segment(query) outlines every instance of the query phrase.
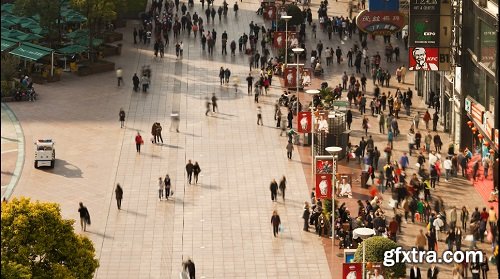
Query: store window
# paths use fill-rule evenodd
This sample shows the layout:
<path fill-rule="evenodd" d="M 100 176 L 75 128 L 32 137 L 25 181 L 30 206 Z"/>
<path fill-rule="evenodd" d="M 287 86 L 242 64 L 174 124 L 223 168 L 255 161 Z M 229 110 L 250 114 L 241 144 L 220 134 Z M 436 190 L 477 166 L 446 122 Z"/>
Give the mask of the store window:
<path fill-rule="evenodd" d="M 463 71 L 466 73 L 464 82 L 466 91 L 468 95 L 469 95 L 481 104 L 486 106 L 486 83 L 485 74 L 481 72 L 481 70 L 471 61 L 469 56 L 466 62 L 467 66 L 467 69 L 470 69 L 470 71 Z"/>
<path fill-rule="evenodd" d="M 497 86 L 494 79 L 488 76 L 487 75 L 486 82 L 486 86 L 488 103 L 486 105 L 485 103 L 485 108 L 490 108 L 487 110 L 491 111 L 494 111 L 495 102 L 495 98 L 498 97 L 498 93 Z"/>
<path fill-rule="evenodd" d="M 479 48 L 480 52 L 478 54 L 479 61 L 481 61 L 487 67 L 495 73 L 496 65 L 495 61 L 496 55 L 496 35 L 494 27 L 490 26 L 483 21 L 479 20 L 480 30 L 479 34 L 480 38 L 479 43 Z"/>

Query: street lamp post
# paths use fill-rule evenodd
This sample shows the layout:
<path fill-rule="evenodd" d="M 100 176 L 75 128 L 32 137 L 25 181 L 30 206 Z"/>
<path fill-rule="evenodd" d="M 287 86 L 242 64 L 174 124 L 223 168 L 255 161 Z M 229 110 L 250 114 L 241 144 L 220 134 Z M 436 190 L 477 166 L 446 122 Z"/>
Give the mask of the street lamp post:
<path fill-rule="evenodd" d="M 296 57 L 296 84 L 297 102 L 297 116 L 298 118 L 299 110 L 299 102 L 300 104 L 299 97 L 299 55 L 305 50 L 302 48 L 294 48 L 291 50 L 295 53 Z"/>
<path fill-rule="evenodd" d="M 365 259 L 365 240 L 369 238 L 374 235 L 375 235 L 375 231 L 373 229 L 367 228 L 358 228 L 354 230 L 353 231 L 353 239 L 361 238 L 363 241 L 363 246 L 362 273 L 362 278 L 364 279 L 366 278 L 365 265 L 366 260 Z"/>
<path fill-rule="evenodd" d="M 282 18 L 281 19 L 285 20 L 286 29 L 285 36 L 285 69 L 287 65 L 288 53 L 288 21 L 293 17 L 291 16 L 285 15 L 280 17 Z"/>
<path fill-rule="evenodd" d="M 312 106 L 310 107 L 311 113 L 311 121 L 312 119 L 311 128 L 311 145 L 312 169 L 312 178 L 314 179 L 315 162 L 314 155 L 314 131 L 315 133 L 314 126 L 315 121 L 314 114 L 314 108 L 315 110 L 314 103 L 314 95 L 319 93 L 320 91 L 316 89 L 311 89 L 304 91 L 308 94 L 309 94 L 313 96 Z"/>
<path fill-rule="evenodd" d="M 332 157 L 333 162 L 332 181 L 332 215 L 331 213 L 332 219 L 332 255 L 333 253 L 334 246 L 335 240 L 335 196 L 336 176 L 337 168 L 336 159 L 338 158 L 336 154 L 342 151 L 342 147 L 326 147 L 325 149 Z"/>

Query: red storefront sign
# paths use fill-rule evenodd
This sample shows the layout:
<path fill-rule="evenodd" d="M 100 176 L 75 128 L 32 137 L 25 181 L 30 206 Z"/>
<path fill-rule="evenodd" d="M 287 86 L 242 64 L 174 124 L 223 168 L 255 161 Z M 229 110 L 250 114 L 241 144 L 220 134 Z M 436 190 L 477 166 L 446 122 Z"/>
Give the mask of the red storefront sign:
<path fill-rule="evenodd" d="M 297 119 L 298 119 L 298 126 L 297 124 L 298 129 L 298 133 L 310 133 L 311 131 L 312 123 L 312 119 L 311 112 L 299 112 Z"/>
<path fill-rule="evenodd" d="M 285 33 L 287 32 L 280 31 L 276 31 L 274 32 L 273 33 L 273 46 L 276 48 L 284 48 L 285 46 L 285 42 L 286 38 Z"/>
<path fill-rule="evenodd" d="M 439 70 L 439 48 L 429 48 L 417 47 L 415 48 L 409 48 L 409 70 L 413 71 L 417 71 L 421 70 L 426 71 L 435 71 Z"/>
<path fill-rule="evenodd" d="M 267 5 L 264 9 L 264 14 L 263 12 L 264 18 L 264 19 L 269 20 L 275 20 L 276 18 L 276 13 L 277 9 L 276 6 L 272 5 Z"/>
<path fill-rule="evenodd" d="M 345 279 L 361 279 L 362 277 L 362 264 L 360 263 L 343 263 L 343 269 L 342 278 Z"/>
<path fill-rule="evenodd" d="M 377 35 L 389 35 L 397 32 L 401 30 L 405 25 L 405 15 L 397 11 L 374 11 L 362 10 L 356 18 L 356 23 L 359 28 L 363 31 L 370 34 Z"/>
<path fill-rule="evenodd" d="M 326 199 L 331 199 L 332 197 L 332 174 L 316 174 L 316 198 L 321 200 Z"/>

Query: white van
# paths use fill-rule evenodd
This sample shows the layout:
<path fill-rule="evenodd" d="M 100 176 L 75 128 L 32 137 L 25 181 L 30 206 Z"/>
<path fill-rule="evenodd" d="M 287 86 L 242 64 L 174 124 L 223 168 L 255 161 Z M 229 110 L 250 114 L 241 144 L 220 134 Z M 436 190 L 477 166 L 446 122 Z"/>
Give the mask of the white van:
<path fill-rule="evenodd" d="M 55 150 L 54 146 L 55 142 L 51 139 L 41 139 L 39 140 L 38 140 L 34 143 L 36 148 L 35 150 L 35 154 L 34 167 L 38 168 L 42 166 L 47 166 L 51 168 L 53 168 L 55 164 Z"/>

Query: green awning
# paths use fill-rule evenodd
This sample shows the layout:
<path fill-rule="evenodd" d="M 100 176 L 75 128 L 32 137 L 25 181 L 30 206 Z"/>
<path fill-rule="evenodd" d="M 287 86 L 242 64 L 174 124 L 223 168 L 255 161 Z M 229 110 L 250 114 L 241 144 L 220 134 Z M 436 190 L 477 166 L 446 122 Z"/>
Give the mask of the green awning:
<path fill-rule="evenodd" d="M 15 25 L 17 24 L 9 20 L 6 20 L 2 19 L 1 22 L 1 27 L 6 28 L 8 28 L 14 25 Z"/>
<path fill-rule="evenodd" d="M 67 38 L 74 39 L 80 38 L 86 36 L 88 36 L 88 30 L 79 29 L 65 35 Z"/>
<path fill-rule="evenodd" d="M 40 27 L 39 23 L 33 19 L 29 18 L 24 18 L 20 23 L 21 27 L 26 28 L 33 28 Z"/>
<path fill-rule="evenodd" d="M 23 19 L 23 18 L 15 16 L 10 14 L 6 14 L 1 16 L 1 20 L 7 20 L 12 22 L 16 24 L 20 23 Z"/>
<path fill-rule="evenodd" d="M 83 38 L 79 38 L 76 42 L 77 44 L 87 46 L 89 45 L 88 38 L 89 37 L 81 37 Z M 94 39 L 93 38 L 92 44 L 95 48 L 96 47 L 100 45 L 104 42 L 102 39 L 96 39 L 98 38 Z"/>
<path fill-rule="evenodd" d="M 38 28 L 33 28 L 30 30 L 33 34 L 44 35 L 48 33 L 46 30 L 40 27 L 36 27 Z"/>
<path fill-rule="evenodd" d="M 38 22 L 40 21 L 40 15 L 38 14 L 36 14 L 31 17 Z"/>
<path fill-rule="evenodd" d="M 25 34 L 17 37 L 19 40 L 24 41 L 29 41 L 38 40 L 44 37 L 36 34 L 27 33 L 29 34 Z"/>
<path fill-rule="evenodd" d="M 13 7 L 14 9 L 14 4 L 10 3 L 6 3 L 1 5 L 1 11 L 2 13 L 6 12 L 8 13 L 12 13 Z"/>
<path fill-rule="evenodd" d="M 70 54 L 81 53 L 87 51 L 88 47 L 79 45 L 75 44 L 77 45 L 69 45 L 64 47 L 57 50 L 58 53 L 65 54 Z"/>
<path fill-rule="evenodd" d="M 85 16 L 73 14 L 69 16 L 68 16 L 65 18 L 66 22 L 73 23 L 81 23 L 87 21 L 87 18 Z"/>
<path fill-rule="evenodd" d="M 20 36 L 27 34 L 18 30 L 9 30 L 5 32 L 3 31 L 2 30 L 2 35 L 10 38 L 16 38 Z"/>
<path fill-rule="evenodd" d="M 1 50 L 2 52 L 8 49 L 9 49 L 14 46 L 19 42 L 13 39 L 7 38 L 2 37 L 1 40 Z"/>
<path fill-rule="evenodd" d="M 21 45 L 8 53 L 24 58 L 36 61 L 37 60 L 47 55 L 51 54 L 52 50 L 52 49 L 33 44 L 29 43 L 22 43 Z"/>

